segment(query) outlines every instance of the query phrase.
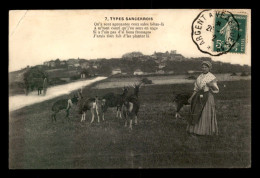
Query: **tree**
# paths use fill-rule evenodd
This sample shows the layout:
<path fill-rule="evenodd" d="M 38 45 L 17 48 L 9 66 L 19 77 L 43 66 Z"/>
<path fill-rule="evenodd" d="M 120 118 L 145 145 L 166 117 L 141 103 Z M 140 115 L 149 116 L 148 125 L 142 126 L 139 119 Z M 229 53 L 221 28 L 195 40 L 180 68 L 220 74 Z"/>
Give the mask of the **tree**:
<path fill-rule="evenodd" d="M 37 67 L 33 67 L 31 68 L 27 71 L 24 74 L 24 81 L 26 92 L 27 95 L 29 91 L 29 90 L 33 90 L 35 88 L 39 88 L 43 86 L 43 79 L 46 78 L 48 79 L 48 75 L 41 69 Z"/>
<path fill-rule="evenodd" d="M 53 62 L 55 62 L 55 66 L 58 67 L 60 66 L 60 61 L 61 60 L 57 59 Z"/>
<path fill-rule="evenodd" d="M 86 77 L 89 76 L 89 71 L 86 69 L 82 69 L 81 72 L 81 74 L 85 74 Z"/>
<path fill-rule="evenodd" d="M 140 52 L 130 52 L 132 53 L 127 53 L 122 56 L 123 59 L 127 59 L 128 58 L 133 59 L 131 58 L 143 56 L 144 55 Z"/>

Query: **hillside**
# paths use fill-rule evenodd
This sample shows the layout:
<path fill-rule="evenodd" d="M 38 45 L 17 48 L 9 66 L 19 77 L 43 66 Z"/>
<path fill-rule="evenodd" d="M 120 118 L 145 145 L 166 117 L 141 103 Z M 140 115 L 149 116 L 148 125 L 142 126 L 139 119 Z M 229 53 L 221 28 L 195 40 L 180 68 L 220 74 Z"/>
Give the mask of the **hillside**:
<path fill-rule="evenodd" d="M 217 61 L 212 61 L 212 59 L 208 57 L 190 58 L 186 58 L 181 55 L 176 53 L 176 51 L 162 53 L 158 51 L 151 55 L 144 55 L 139 52 L 135 52 L 124 54 L 122 58 L 100 59 L 75 59 L 61 60 L 59 59 L 47 61 L 40 65 L 30 67 L 17 71 L 9 73 L 9 86 L 11 93 L 24 93 L 23 84 L 23 74 L 32 68 L 37 68 L 45 72 L 48 78 L 49 86 L 63 84 L 80 79 L 96 76 L 109 76 L 117 74 L 122 75 L 173 75 L 188 74 L 192 75 L 200 71 L 201 62 L 206 60 L 211 62 L 213 66 L 212 72 L 216 74 L 219 73 L 228 73 L 232 74 L 241 73 L 247 75 L 251 73 L 251 67 L 247 65 L 234 65 L 229 63 L 225 63 Z"/>

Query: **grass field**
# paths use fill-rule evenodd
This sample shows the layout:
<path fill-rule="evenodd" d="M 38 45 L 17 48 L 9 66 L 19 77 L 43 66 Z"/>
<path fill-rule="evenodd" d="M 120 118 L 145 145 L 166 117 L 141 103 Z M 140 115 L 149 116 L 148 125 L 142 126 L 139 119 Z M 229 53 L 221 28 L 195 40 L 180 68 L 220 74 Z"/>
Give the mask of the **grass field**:
<path fill-rule="evenodd" d="M 216 137 L 208 137 L 202 136 L 195 138 L 189 136 L 186 132 L 186 120 L 177 120 L 174 118 L 175 108 L 171 102 L 172 92 L 192 91 L 193 87 L 192 83 L 180 84 L 159 85 L 143 86 L 140 90 L 140 94 L 141 106 L 139 114 L 139 124 L 133 127 L 132 131 L 124 127 L 124 120 L 115 118 L 116 112 L 115 108 L 110 108 L 106 114 L 106 120 L 98 124 L 96 119 L 94 124 L 90 125 L 90 112 L 86 117 L 86 122 L 81 123 L 77 108 L 73 108 L 71 112 L 71 123 L 64 119 L 65 111 L 58 114 L 56 123 L 52 123 L 50 117 L 51 106 L 57 99 L 66 97 L 61 97 L 38 104 L 32 105 L 10 113 L 9 124 L 9 168 L 20 169 L 47 169 L 112 168 L 191 168 L 216 167 L 221 168 L 226 167 L 231 168 L 246 167 L 250 167 L 251 163 L 251 80 L 242 80 L 238 81 L 233 81 L 219 82 L 220 93 L 215 96 L 218 125 L 220 135 Z M 94 86 L 84 88 L 83 96 L 89 96 L 102 95 L 111 91 L 118 93 L 122 92 L 121 88 L 93 89 Z M 185 118 L 188 114 L 188 106 L 182 109 L 180 114 Z M 222 87 L 225 83 L 226 87 Z"/>

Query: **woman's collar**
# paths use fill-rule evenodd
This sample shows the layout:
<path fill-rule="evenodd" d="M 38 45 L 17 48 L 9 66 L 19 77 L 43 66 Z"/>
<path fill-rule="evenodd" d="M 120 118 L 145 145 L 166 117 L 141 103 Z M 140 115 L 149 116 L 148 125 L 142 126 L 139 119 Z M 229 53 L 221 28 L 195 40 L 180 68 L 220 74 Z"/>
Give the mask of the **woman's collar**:
<path fill-rule="evenodd" d="M 204 73 L 202 71 L 202 75 L 206 75 L 211 73 L 210 72 Z"/>

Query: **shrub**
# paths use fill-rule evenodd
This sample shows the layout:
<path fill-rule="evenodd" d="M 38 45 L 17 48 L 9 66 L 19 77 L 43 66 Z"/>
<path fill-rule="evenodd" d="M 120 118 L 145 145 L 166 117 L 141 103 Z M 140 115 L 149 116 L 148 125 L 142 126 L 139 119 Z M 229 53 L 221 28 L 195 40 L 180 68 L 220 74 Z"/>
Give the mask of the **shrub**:
<path fill-rule="evenodd" d="M 197 78 L 194 76 L 190 76 L 185 79 L 194 80 Z"/>
<path fill-rule="evenodd" d="M 72 80 L 76 80 L 80 79 L 80 75 L 73 75 L 75 76 L 71 76 L 70 79 Z"/>
<path fill-rule="evenodd" d="M 49 85 L 57 85 L 64 84 L 67 82 L 63 80 L 62 80 L 59 78 L 51 78 L 49 81 Z"/>
<path fill-rule="evenodd" d="M 140 81 L 142 81 L 142 83 L 147 84 L 152 84 L 152 80 L 149 80 L 148 78 L 144 78 Z"/>
<path fill-rule="evenodd" d="M 241 76 L 247 76 L 249 75 L 245 72 L 243 72 L 242 71 Z"/>

